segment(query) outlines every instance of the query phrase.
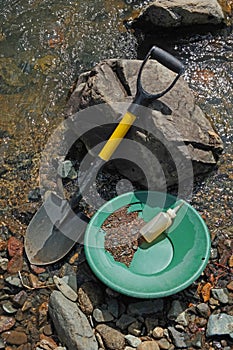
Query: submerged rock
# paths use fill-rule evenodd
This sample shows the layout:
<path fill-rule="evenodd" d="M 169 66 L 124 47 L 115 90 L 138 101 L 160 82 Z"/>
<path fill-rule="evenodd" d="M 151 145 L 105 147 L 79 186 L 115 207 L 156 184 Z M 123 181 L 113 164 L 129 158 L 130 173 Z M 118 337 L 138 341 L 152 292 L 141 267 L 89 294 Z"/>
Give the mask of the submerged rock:
<path fill-rule="evenodd" d="M 150 189 L 164 190 L 165 185 L 169 186 L 190 178 L 190 173 L 197 175 L 203 174 L 215 167 L 219 154 L 223 148 L 222 142 L 203 112 L 195 103 L 193 94 L 182 77 L 168 94 L 148 105 L 151 108 L 138 107 L 137 112 L 138 117 L 127 135 L 127 140 L 123 140 L 114 155 L 114 164 L 122 175 L 143 186 L 148 186 L 148 178 L 150 183 Z M 67 124 L 72 131 L 77 132 L 77 138 L 81 139 L 90 152 L 96 154 L 103 146 L 102 142 L 106 140 L 117 125 L 110 125 L 114 122 L 118 123 L 121 116 L 132 101 L 136 91 L 136 80 L 140 66 L 142 62 L 138 60 L 129 60 L 113 59 L 103 61 L 98 64 L 89 72 L 84 73 L 79 77 L 77 86 L 67 104 Z M 151 60 L 144 67 L 142 84 L 145 90 L 152 92 L 162 91 L 173 81 L 175 74 L 155 61 Z M 106 102 L 105 108 L 99 105 L 93 113 L 88 107 Z M 84 111 L 74 114 L 83 109 Z"/>

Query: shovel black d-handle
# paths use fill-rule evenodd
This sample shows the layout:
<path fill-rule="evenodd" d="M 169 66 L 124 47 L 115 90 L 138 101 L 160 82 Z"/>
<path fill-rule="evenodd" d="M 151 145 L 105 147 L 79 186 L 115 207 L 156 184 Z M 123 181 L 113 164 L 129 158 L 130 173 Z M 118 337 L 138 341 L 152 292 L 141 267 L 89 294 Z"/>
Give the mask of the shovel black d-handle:
<path fill-rule="evenodd" d="M 134 100 L 128 108 L 127 111 L 113 132 L 92 164 L 92 168 L 85 174 L 82 177 L 80 181 L 80 190 L 72 198 L 70 204 L 72 209 L 76 208 L 82 196 L 81 192 L 85 191 L 86 186 L 91 183 L 96 172 L 102 165 L 110 159 L 120 143 L 127 133 L 137 117 L 137 110 L 138 106 L 148 106 L 152 102 L 167 93 L 175 84 L 184 70 L 184 66 L 179 60 L 169 53 L 155 46 L 153 46 L 150 50 L 142 63 L 138 73 L 137 84 L 137 91 Z M 161 92 L 156 94 L 151 94 L 144 90 L 142 86 L 141 79 L 143 69 L 146 63 L 150 58 L 155 59 L 170 70 L 177 74 L 175 78 L 167 88 Z"/>

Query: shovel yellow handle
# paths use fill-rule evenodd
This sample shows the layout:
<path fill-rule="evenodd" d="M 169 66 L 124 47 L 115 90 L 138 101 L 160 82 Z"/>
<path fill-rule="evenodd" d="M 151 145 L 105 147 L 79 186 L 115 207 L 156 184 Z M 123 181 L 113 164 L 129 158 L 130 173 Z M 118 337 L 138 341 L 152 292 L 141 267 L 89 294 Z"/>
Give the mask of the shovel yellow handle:
<path fill-rule="evenodd" d="M 108 161 L 111 157 L 114 152 L 117 148 L 121 141 L 124 137 L 134 122 L 136 118 L 137 117 L 128 111 L 127 111 L 118 125 L 104 146 L 100 152 L 98 156 L 105 161 Z"/>

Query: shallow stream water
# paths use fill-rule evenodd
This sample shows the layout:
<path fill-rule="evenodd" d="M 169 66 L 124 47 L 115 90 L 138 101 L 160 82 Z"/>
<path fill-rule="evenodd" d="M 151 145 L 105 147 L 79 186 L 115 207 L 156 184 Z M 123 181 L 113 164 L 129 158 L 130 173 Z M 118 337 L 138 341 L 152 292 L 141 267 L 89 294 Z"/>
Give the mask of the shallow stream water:
<path fill-rule="evenodd" d="M 28 221 L 27 212 L 37 211 L 38 203 L 28 202 L 28 192 L 38 186 L 38 172 L 41 152 L 50 134 L 63 119 L 63 110 L 70 91 L 80 73 L 93 67 L 94 64 L 104 58 L 137 58 L 137 41 L 133 33 L 126 30 L 122 22 L 135 15 L 143 2 L 130 0 L 67 1 L 27 0 L 0 0 L 0 98 L 1 108 L 0 131 L 0 149 L 1 153 L 0 166 L 0 209 L 1 221 L 14 233 L 24 235 Z M 219 163 L 219 168 L 197 186 L 192 202 L 203 214 L 215 233 L 220 226 L 224 235 L 232 234 L 232 214 L 233 194 L 232 190 L 233 170 L 232 166 L 233 156 L 232 136 L 233 126 L 232 112 L 233 102 L 232 84 L 233 80 L 233 52 L 232 48 L 233 38 L 232 28 L 230 27 L 215 34 L 193 35 L 189 41 L 181 40 L 173 44 L 173 50 L 186 66 L 185 78 L 194 92 L 197 102 L 212 120 L 224 142 L 225 149 Z"/>

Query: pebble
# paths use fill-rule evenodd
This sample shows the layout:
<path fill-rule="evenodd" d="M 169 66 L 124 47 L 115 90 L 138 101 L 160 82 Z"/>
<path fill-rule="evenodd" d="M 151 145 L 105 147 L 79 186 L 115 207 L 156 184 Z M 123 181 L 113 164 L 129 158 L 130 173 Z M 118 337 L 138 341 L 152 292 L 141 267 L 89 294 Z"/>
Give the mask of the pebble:
<path fill-rule="evenodd" d="M 187 346 L 185 340 L 185 335 L 182 333 L 178 331 L 173 327 L 168 327 L 168 329 L 171 334 L 174 344 L 177 348 L 186 348 Z"/>
<path fill-rule="evenodd" d="M 7 268 L 9 261 L 7 258 L 0 258 L 0 271 L 1 269 L 4 273 L 7 269 Z"/>
<path fill-rule="evenodd" d="M 139 336 L 141 335 L 142 323 L 138 321 L 137 321 L 133 322 L 133 323 L 129 325 L 128 330 L 129 333 L 135 336 Z"/>
<path fill-rule="evenodd" d="M 120 332 L 106 325 L 102 324 L 101 324 L 96 327 L 96 331 L 99 332 L 107 348 L 111 350 L 120 350 L 124 349 L 125 344 L 125 340 L 124 335 Z M 86 350 L 88 348 L 84 349 Z"/>
<path fill-rule="evenodd" d="M 15 275 L 16 276 L 10 276 L 5 279 L 5 281 L 14 287 L 22 287 L 22 285 L 21 281 L 19 277 Z"/>
<path fill-rule="evenodd" d="M 156 339 L 159 339 L 163 337 L 164 335 L 164 329 L 161 327 L 155 327 L 152 332 L 152 336 Z"/>
<path fill-rule="evenodd" d="M 49 313 L 61 342 L 66 345 L 68 349 L 91 350 L 98 350 L 98 344 L 94 335 L 93 331 L 87 318 L 84 314 L 79 308 L 77 304 L 71 301 L 64 296 L 61 292 L 57 291 L 53 291 L 50 297 L 49 306 Z"/>
<path fill-rule="evenodd" d="M 17 272 L 22 270 L 23 266 L 23 256 L 18 254 L 16 254 L 10 259 L 7 266 L 7 270 L 9 274 L 16 274 Z"/>
<path fill-rule="evenodd" d="M 119 316 L 119 307 L 118 300 L 113 298 L 112 298 L 107 301 L 108 311 L 116 318 L 120 317 Z"/>
<path fill-rule="evenodd" d="M 224 304 L 227 304 L 229 300 L 228 293 L 226 288 L 221 288 L 217 289 L 212 289 L 212 293 L 213 297 L 219 301 Z"/>
<path fill-rule="evenodd" d="M 125 338 L 128 344 L 134 348 L 136 348 L 141 344 L 141 340 L 138 338 L 132 335 L 129 334 L 125 336 Z"/>
<path fill-rule="evenodd" d="M 164 302 L 163 299 L 157 299 L 155 300 L 151 300 L 133 303 L 129 304 L 127 311 L 127 313 L 136 316 L 153 314 L 162 311 L 164 306 Z"/>
<path fill-rule="evenodd" d="M 137 350 L 160 350 L 159 346 L 156 341 L 145 341 L 141 343 L 137 348 Z"/>
<path fill-rule="evenodd" d="M 160 349 L 168 350 L 170 348 L 171 344 L 169 342 L 166 338 L 162 338 L 156 342 L 158 343 Z"/>
<path fill-rule="evenodd" d="M 28 297 L 26 292 L 23 290 L 20 291 L 20 292 L 14 295 L 13 299 L 13 303 L 17 306 L 23 306 L 23 305 L 25 302 L 27 298 Z"/>
<path fill-rule="evenodd" d="M 15 324 L 16 320 L 12 317 L 4 316 L 5 315 L 0 315 L 0 333 L 8 330 L 12 328 Z"/>
<path fill-rule="evenodd" d="M 220 313 L 218 314 L 214 314 L 210 315 L 207 326 L 206 335 L 208 337 L 219 335 L 228 335 L 228 333 L 233 340 L 233 316 L 224 313 Z"/>
<path fill-rule="evenodd" d="M 231 255 L 228 261 L 229 268 L 230 266 L 232 269 L 233 265 L 233 255 Z"/>
<path fill-rule="evenodd" d="M 176 320 L 179 315 L 184 312 L 185 309 L 181 302 L 178 300 L 173 300 L 171 307 L 167 315 L 168 319 L 171 320 Z"/>
<path fill-rule="evenodd" d="M 176 319 L 176 322 L 181 325 L 186 326 L 187 326 L 189 322 L 188 321 L 187 313 L 184 311 L 178 315 Z"/>
<path fill-rule="evenodd" d="M 17 309 L 13 307 L 12 303 L 9 301 L 7 301 L 3 303 L 2 306 L 3 310 L 7 313 L 9 314 L 13 314 L 17 312 Z"/>
<path fill-rule="evenodd" d="M 23 332 L 21 332 L 13 330 L 12 331 L 8 331 L 1 334 L 1 336 L 6 343 L 13 345 L 21 345 L 27 343 L 27 335 Z"/>
<path fill-rule="evenodd" d="M 233 281 L 232 281 L 227 285 L 227 289 L 230 289 L 228 290 L 233 291 Z"/>
<path fill-rule="evenodd" d="M 114 320 L 114 318 L 112 314 L 107 310 L 102 310 L 99 308 L 95 308 L 97 309 L 94 309 L 93 313 L 93 317 L 95 320 L 95 321 L 100 323 L 103 322 L 109 322 L 113 320 Z"/>
<path fill-rule="evenodd" d="M 104 300 L 102 288 L 97 283 L 90 281 L 83 283 L 79 289 L 78 290 L 78 299 L 79 305 L 81 309 L 84 313 L 88 315 L 92 314 L 93 311 L 95 307 L 102 304 Z"/>
<path fill-rule="evenodd" d="M 60 278 L 56 276 L 54 276 L 53 279 L 56 286 L 63 294 L 66 297 L 70 300 L 72 301 L 76 301 L 78 297 L 77 293 L 67 284 Z"/>
<path fill-rule="evenodd" d="M 147 317 L 145 320 L 145 324 L 147 331 L 148 334 L 151 334 L 152 333 L 154 328 L 157 326 L 158 326 L 158 319 L 154 317 Z"/>
<path fill-rule="evenodd" d="M 131 324 L 136 321 L 136 318 L 135 318 L 131 316 L 126 314 L 122 314 L 120 318 L 117 320 L 116 325 L 116 326 L 122 330 L 128 329 L 126 328 Z"/>
<path fill-rule="evenodd" d="M 14 257 L 16 255 L 22 255 L 23 253 L 23 243 L 19 240 L 13 236 L 11 237 L 10 237 L 7 244 L 8 252 L 8 253 L 10 257 Z"/>
<path fill-rule="evenodd" d="M 208 304 L 204 303 L 199 303 L 201 304 L 197 305 L 197 310 L 199 314 L 205 318 L 208 318 L 210 316 L 211 312 L 210 308 L 209 308 Z"/>

